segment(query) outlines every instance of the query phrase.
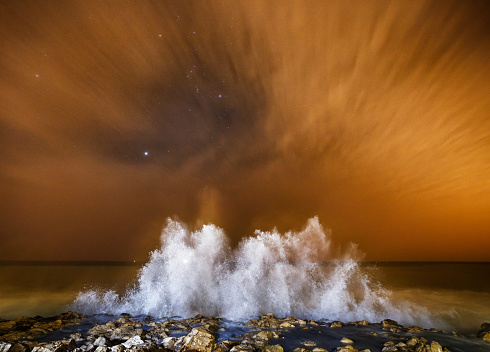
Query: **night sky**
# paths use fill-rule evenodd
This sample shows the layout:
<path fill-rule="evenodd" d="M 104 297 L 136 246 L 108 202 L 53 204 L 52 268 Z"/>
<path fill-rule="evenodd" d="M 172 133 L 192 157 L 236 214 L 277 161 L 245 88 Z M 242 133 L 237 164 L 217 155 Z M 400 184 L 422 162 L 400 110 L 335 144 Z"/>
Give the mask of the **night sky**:
<path fill-rule="evenodd" d="M 324 227 L 332 229 L 334 243 L 344 246 L 352 240 L 365 254 L 365 260 L 445 260 L 490 261 L 490 5 L 488 1 L 100 1 L 15 1 L 2 1 L 0 11 L 0 260 L 146 260 L 150 251 L 158 247 L 160 232 L 168 216 L 179 218 L 193 228 L 210 221 L 224 228 L 236 244 L 240 237 L 253 234 L 254 229 L 300 230 L 310 217 L 317 215 Z"/>

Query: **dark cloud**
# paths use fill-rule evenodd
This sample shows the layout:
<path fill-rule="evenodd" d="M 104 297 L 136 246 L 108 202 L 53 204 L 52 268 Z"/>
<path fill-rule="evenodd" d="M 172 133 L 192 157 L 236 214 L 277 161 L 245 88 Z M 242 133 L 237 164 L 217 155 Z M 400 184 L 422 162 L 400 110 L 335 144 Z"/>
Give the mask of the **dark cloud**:
<path fill-rule="evenodd" d="M 485 2 L 418 1 L 405 3 L 375 1 L 286 3 L 273 1 L 241 2 L 123 2 L 95 3 L 84 1 L 67 3 L 18 1 L 1 5 L 0 18 L 0 77 L 0 181 L 0 231 L 5 259 L 116 259 L 143 258 L 155 246 L 166 217 L 175 215 L 192 224 L 213 220 L 237 238 L 257 228 L 300 228 L 309 216 L 318 215 L 324 225 L 332 228 L 340 242 L 357 241 L 370 259 L 488 260 L 486 232 L 490 224 L 490 122 L 489 5 Z M 441 242 L 450 243 L 439 253 L 433 254 Z"/>

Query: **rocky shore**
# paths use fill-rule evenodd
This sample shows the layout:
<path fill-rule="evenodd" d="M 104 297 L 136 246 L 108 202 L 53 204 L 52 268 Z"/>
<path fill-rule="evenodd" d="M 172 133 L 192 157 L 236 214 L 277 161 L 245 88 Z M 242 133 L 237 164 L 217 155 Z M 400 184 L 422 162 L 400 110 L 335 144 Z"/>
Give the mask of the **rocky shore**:
<path fill-rule="evenodd" d="M 124 314 L 118 317 L 98 316 L 87 317 L 73 312 L 68 312 L 55 317 L 45 318 L 37 316 L 33 318 L 21 317 L 14 320 L 0 322 L 0 352 L 121 352 L 125 351 L 170 352 L 345 352 L 390 352 L 403 351 L 426 352 L 451 352 L 490 351 L 490 323 L 483 323 L 480 331 L 471 336 L 460 335 L 432 329 L 428 330 L 415 326 L 405 327 L 392 320 L 386 319 L 379 323 L 360 321 L 346 323 L 335 321 L 331 323 L 293 318 L 277 318 L 270 314 L 242 323 L 233 322 L 222 319 L 200 315 L 187 319 L 162 319 L 156 320 L 151 317 L 134 317 Z"/>

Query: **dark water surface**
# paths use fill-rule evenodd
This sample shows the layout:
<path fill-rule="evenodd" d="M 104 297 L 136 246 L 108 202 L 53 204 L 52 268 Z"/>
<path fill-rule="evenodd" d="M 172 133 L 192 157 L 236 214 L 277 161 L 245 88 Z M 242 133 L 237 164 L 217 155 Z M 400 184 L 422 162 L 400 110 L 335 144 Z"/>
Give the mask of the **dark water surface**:
<path fill-rule="evenodd" d="M 464 333 L 476 333 L 481 323 L 490 320 L 490 281 L 487 276 L 490 271 L 490 263 L 363 263 L 362 267 L 374 281 L 379 281 L 381 285 L 391 291 L 393 300 L 406 300 L 414 303 L 427 310 L 434 319 L 436 328 L 456 331 Z M 4 263 L 0 267 L 0 319 L 10 319 L 20 316 L 52 316 L 68 310 L 78 292 L 90 289 L 114 290 L 121 293 L 135 282 L 140 265 L 132 263 Z"/>

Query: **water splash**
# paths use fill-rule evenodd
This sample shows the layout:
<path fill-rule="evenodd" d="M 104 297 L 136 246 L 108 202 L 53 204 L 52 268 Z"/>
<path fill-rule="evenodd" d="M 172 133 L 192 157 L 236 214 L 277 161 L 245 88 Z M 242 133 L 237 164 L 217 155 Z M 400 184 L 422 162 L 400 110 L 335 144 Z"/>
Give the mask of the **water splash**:
<path fill-rule="evenodd" d="M 170 219 L 161 236 L 161 248 L 152 252 L 149 262 L 140 270 L 138 280 L 134 287 L 121 296 L 114 291 L 103 291 L 91 290 L 79 293 L 73 305 L 73 309 L 88 314 L 102 313 L 109 314 L 129 313 L 135 315 L 151 315 L 155 317 L 177 316 L 188 317 L 199 313 L 236 320 L 241 320 L 271 312 L 278 316 L 294 316 L 304 318 L 349 321 L 359 320 L 378 321 L 387 318 L 394 319 L 404 324 L 415 324 L 430 327 L 433 323 L 424 310 L 404 302 L 394 303 L 391 292 L 372 280 L 360 269 L 355 246 L 340 256 L 334 257 L 330 232 L 326 232 L 316 217 L 309 220 L 302 231 L 285 233 L 256 231 L 254 236 L 243 239 L 236 250 L 229 248 L 227 238 L 222 229 L 213 225 L 204 225 L 199 231 L 191 232 L 181 223 Z"/>

